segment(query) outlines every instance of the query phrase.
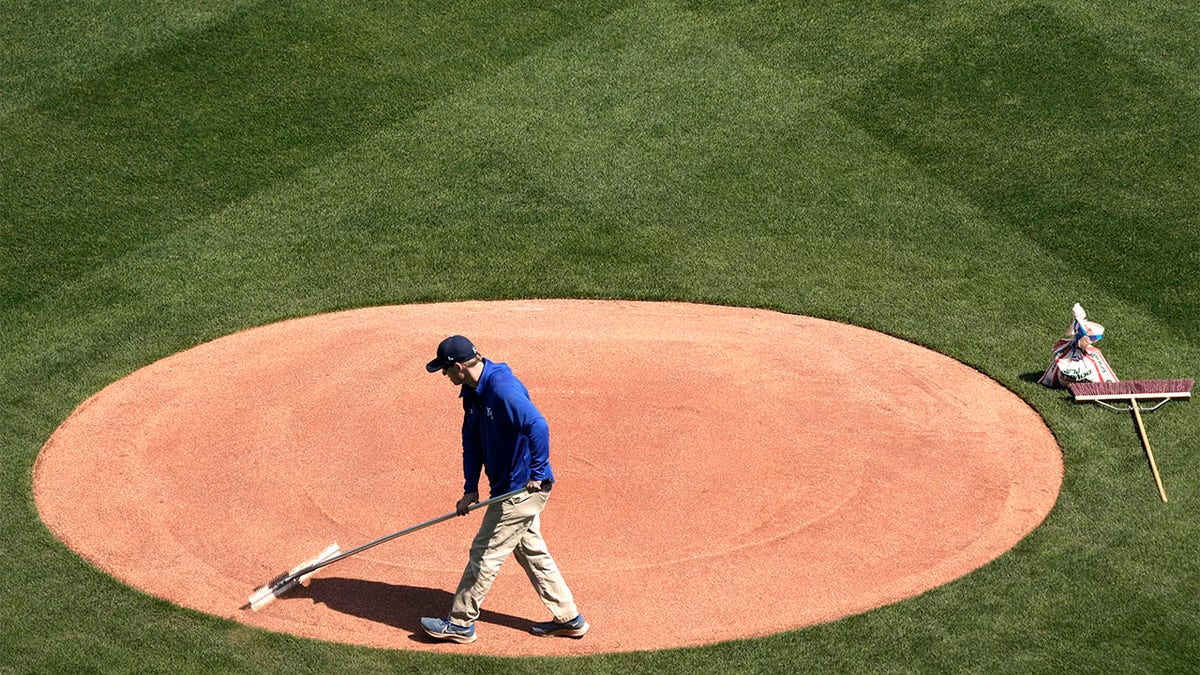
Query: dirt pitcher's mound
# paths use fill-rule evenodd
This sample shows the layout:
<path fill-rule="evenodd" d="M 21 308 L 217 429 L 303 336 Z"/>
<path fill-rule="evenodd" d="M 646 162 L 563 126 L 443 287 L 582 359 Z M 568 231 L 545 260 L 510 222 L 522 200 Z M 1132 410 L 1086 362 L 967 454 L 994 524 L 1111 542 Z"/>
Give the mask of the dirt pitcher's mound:
<path fill-rule="evenodd" d="M 36 466 L 35 497 L 44 521 L 68 545 L 117 579 L 181 605 L 267 629 L 377 647 L 512 655 L 589 653 L 674 647 L 787 631 L 908 598 L 968 573 L 1005 552 L 1041 522 L 1057 498 L 1063 470 L 1059 448 L 1039 416 L 999 384 L 945 356 L 869 330 L 776 312 L 685 304 L 554 300 L 456 303 L 373 308 L 304 318 L 237 333 L 156 362 L 102 390 L 82 405 L 50 438 Z M 460 404 L 450 382 L 423 369 L 440 339 L 452 333 L 468 334 L 487 357 L 510 363 L 550 422 L 556 487 L 543 519 L 545 537 L 593 630 L 582 640 L 534 638 L 529 623 L 549 618 L 517 564 L 509 560 L 487 599 L 473 646 L 434 644 L 419 631 L 420 616 L 446 616 L 480 514 L 476 513 L 416 532 L 325 568 L 311 581 L 256 614 L 244 608 L 251 590 L 335 541 L 345 550 L 450 511 L 461 493 Z"/>

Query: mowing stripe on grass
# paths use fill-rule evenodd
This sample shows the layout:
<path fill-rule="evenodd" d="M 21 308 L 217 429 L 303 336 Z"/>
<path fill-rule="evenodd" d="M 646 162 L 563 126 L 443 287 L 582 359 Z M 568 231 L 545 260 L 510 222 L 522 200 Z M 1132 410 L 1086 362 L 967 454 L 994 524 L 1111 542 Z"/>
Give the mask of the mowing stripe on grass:
<path fill-rule="evenodd" d="M 922 168 L 1044 247 L 1072 278 L 1144 306 L 1178 329 L 1194 334 L 1200 326 L 1200 232 L 1194 221 L 1200 210 L 1200 126 L 1195 121 L 1200 102 L 1118 52 L 1047 7 L 1017 9 L 980 28 L 961 32 L 917 61 L 898 64 L 844 103 L 849 115 Z"/>
<path fill-rule="evenodd" d="M 187 35 L 9 116 L 0 132 L 0 183 L 14 187 L 0 194 L 0 233 L 5 243 L 5 274 L 0 279 L 0 307 L 13 307 L 32 302 L 52 285 L 178 226 L 178 222 L 217 210 L 350 145 L 379 128 L 414 114 L 441 96 L 587 24 L 611 9 L 601 4 L 556 6 L 534 3 L 487 7 L 463 1 L 429 14 L 416 5 L 384 3 L 332 10 L 319 3 L 264 2 L 237 12 L 224 21 Z"/>

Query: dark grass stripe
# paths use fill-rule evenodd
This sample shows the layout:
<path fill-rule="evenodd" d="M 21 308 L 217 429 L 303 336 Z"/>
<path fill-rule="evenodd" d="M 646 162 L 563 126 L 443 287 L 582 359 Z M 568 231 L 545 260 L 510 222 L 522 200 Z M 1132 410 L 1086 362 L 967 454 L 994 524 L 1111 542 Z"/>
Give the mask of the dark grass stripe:
<path fill-rule="evenodd" d="M 0 133 L 0 183 L 10 187 L 0 194 L 0 231 L 4 244 L 4 273 L 0 280 L 0 307 L 18 307 L 35 301 L 38 295 L 176 227 L 181 222 L 216 210 L 338 152 L 383 126 L 409 117 L 444 95 L 573 32 L 610 10 L 612 5 L 520 3 L 491 6 L 462 2 L 432 11 L 420 4 L 378 2 L 333 9 L 317 3 L 300 7 L 288 2 L 266 2 L 240 11 L 224 21 L 118 66 L 8 117 Z"/>
<path fill-rule="evenodd" d="M 1200 211 L 1200 99 L 1192 97 L 1049 8 L 1036 6 L 1014 10 L 978 28 L 963 30 L 918 60 L 896 64 L 842 104 L 847 115 L 938 179 L 1035 242 L 1061 262 L 1064 280 L 1082 287 L 1098 287 L 1145 308 L 1178 329 L 1192 333 L 1200 329 L 1200 230 L 1194 218 Z"/>

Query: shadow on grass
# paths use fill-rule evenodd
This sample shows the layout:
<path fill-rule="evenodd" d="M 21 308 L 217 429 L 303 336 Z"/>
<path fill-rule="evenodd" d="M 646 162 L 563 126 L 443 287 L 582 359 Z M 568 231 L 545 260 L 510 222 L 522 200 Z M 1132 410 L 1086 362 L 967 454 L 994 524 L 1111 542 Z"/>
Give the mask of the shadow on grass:
<path fill-rule="evenodd" d="M 1040 380 L 1044 374 L 1044 371 L 1036 371 L 1023 373 L 1019 375 L 1019 379 L 1024 383 L 1041 387 Z M 1061 389 L 1053 390 L 1060 394 L 1057 398 L 1057 404 L 1064 407 L 1078 405 L 1065 387 Z"/>
<path fill-rule="evenodd" d="M 1038 383 L 1045 371 L 1035 371 L 1021 374 L 1019 377 L 1023 382 L 1034 384 Z"/>
<path fill-rule="evenodd" d="M 334 577 L 313 579 L 308 587 L 298 586 L 286 596 L 295 599 L 305 598 L 326 606 L 335 611 L 390 626 L 409 633 L 412 640 L 419 642 L 434 642 L 420 627 L 420 617 L 444 617 L 448 614 L 454 595 L 446 590 L 391 584 L 375 581 Z M 478 619 L 481 623 L 498 625 L 526 631 L 532 623 L 530 619 L 484 610 Z"/>

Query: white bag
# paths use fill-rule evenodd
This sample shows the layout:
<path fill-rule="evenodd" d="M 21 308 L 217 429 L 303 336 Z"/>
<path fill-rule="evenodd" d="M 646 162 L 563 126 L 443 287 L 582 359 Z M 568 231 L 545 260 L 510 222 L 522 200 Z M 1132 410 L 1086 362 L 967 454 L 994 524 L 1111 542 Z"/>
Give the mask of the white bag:
<path fill-rule="evenodd" d="M 1039 380 L 1040 384 L 1050 387 L 1061 387 L 1070 382 L 1117 382 L 1118 380 L 1101 351 L 1093 344 L 1103 338 L 1104 332 L 1103 326 L 1086 320 L 1086 313 L 1078 302 L 1073 308 L 1074 317 L 1066 338 L 1056 342 L 1052 349 L 1053 355 L 1052 362 Z"/>

